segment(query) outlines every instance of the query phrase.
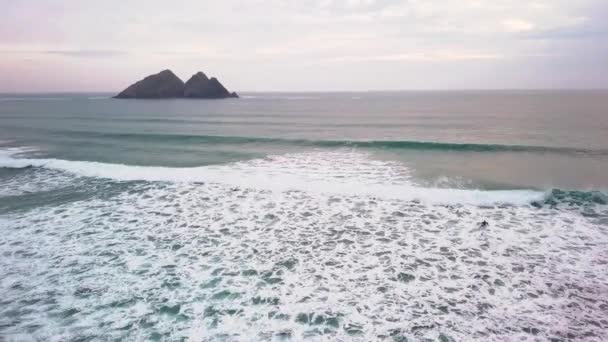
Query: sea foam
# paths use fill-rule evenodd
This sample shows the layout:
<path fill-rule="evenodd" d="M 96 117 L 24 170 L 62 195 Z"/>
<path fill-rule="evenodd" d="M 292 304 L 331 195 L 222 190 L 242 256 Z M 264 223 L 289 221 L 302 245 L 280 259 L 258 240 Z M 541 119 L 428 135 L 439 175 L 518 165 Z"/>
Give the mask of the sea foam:
<path fill-rule="evenodd" d="M 370 159 L 368 154 L 355 151 L 313 152 L 282 155 L 222 165 L 178 168 L 174 167 L 142 166 L 56 159 L 15 158 L 14 154 L 26 151 L 22 149 L 0 151 L 0 167 L 13 168 L 36 167 L 67 172 L 78 176 L 104 178 L 120 181 L 140 181 L 185 183 L 202 182 L 225 184 L 237 187 L 283 192 L 292 190 L 318 193 L 373 197 L 411 201 L 420 201 L 431 204 L 461 204 L 484 205 L 502 204 L 523 205 L 542 200 L 547 196 L 546 192 L 531 190 L 498 190 L 490 191 L 471 189 L 428 188 L 417 186 L 412 180 L 410 169 L 400 163 Z"/>
<path fill-rule="evenodd" d="M 431 340 L 436 341 L 580 340 L 605 341 L 608 336 L 605 320 L 608 237 L 605 224 L 606 208 L 597 217 L 581 215 L 577 209 L 557 210 L 549 207 L 509 206 L 492 207 L 427 205 L 422 203 L 296 191 L 276 192 L 239 188 L 224 184 L 169 182 L 130 182 L 121 193 L 105 198 L 97 196 L 0 215 L 0 267 L 3 276 L 0 285 L 4 305 L 0 310 L 0 334 L 28 333 L 35 340 L 94 340 L 107 337 L 115 340 L 268 341 L 286 340 L 357 341 Z M 487 226 L 478 225 L 483 219 L 491 223 Z"/>

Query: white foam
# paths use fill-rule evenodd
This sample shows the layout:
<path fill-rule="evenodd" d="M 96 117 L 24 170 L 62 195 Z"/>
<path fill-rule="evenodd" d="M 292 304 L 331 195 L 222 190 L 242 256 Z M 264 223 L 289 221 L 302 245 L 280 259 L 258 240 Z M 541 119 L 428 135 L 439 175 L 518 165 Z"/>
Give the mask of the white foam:
<path fill-rule="evenodd" d="M 295 192 L 281 193 L 243 189 L 236 191 L 222 184 L 155 183 L 134 185 L 116 196 L 74 201 L 0 216 L 0 285 L 5 305 L 0 318 L 15 324 L 3 328 L 2 334 L 29 332 L 35 340 L 111 339 L 116 340 L 150 340 L 159 336 L 169 340 L 276 341 L 286 334 L 294 340 L 335 341 L 365 341 L 388 340 L 392 335 L 410 340 L 509 341 L 564 339 L 572 334 L 574 340 L 605 341 L 608 337 L 604 324 L 607 286 L 608 234 L 605 224 L 575 211 L 524 207 L 492 208 L 428 206 L 422 204 Z M 482 219 L 491 223 L 485 228 L 477 226 Z M 259 165 L 277 165 L 273 160 Z M 277 159 L 287 164 L 290 157 Z"/>
<path fill-rule="evenodd" d="M 121 181 L 149 181 L 187 183 L 196 182 L 209 182 L 247 188 L 276 191 L 281 192 L 294 190 L 307 192 L 356 196 L 364 196 L 411 201 L 420 201 L 431 204 L 460 204 L 483 205 L 501 204 L 524 205 L 544 198 L 546 193 L 529 190 L 514 190 L 488 191 L 465 189 L 451 189 L 419 187 L 412 183 L 408 168 L 401 164 L 369 159 L 367 154 L 353 151 L 321 152 L 291 154 L 223 165 L 182 168 L 147 166 L 139 166 L 82 161 L 73 161 L 57 159 L 37 159 L 15 158 L 11 155 L 24 149 L 0 150 L 0 167 L 21 168 L 31 166 L 63 171 L 79 176 L 105 178 Z"/>

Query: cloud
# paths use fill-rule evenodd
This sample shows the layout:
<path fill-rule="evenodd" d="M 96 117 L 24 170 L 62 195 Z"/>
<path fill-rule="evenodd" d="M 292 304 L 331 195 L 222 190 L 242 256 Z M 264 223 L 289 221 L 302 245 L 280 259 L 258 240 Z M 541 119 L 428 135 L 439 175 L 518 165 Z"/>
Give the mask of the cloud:
<path fill-rule="evenodd" d="M 327 60 L 329 62 L 367 62 L 371 61 L 382 62 L 401 62 L 405 61 L 426 62 L 444 62 L 463 61 L 486 60 L 493 60 L 502 58 L 500 55 L 487 53 L 454 52 L 453 52 L 416 52 L 412 53 L 405 53 L 385 55 L 359 56 L 344 56 L 332 58 Z"/>
<path fill-rule="evenodd" d="M 128 54 L 128 51 L 118 50 L 49 50 L 47 51 L 43 51 L 40 53 L 46 53 L 46 54 L 66 56 L 70 57 L 89 58 L 96 58 L 115 57 Z"/>
<path fill-rule="evenodd" d="M 527 39 L 537 39 L 554 41 L 567 40 L 595 40 L 600 44 L 599 42 L 608 40 L 608 3 L 598 3 L 586 9 L 585 13 L 578 13 L 573 15 L 568 23 L 560 26 L 536 30 L 532 32 L 525 33 L 523 37 Z"/>
<path fill-rule="evenodd" d="M 119 50 L 0 50 L 0 54 L 25 55 L 55 55 L 71 57 L 86 58 L 101 58 L 121 56 L 129 53 L 127 51 Z"/>
<path fill-rule="evenodd" d="M 57 68 L 79 75 L 83 71 L 103 65 L 108 74 L 103 77 L 92 75 L 109 87 L 169 67 L 186 74 L 199 69 L 235 79 L 242 90 L 258 87 L 260 78 L 277 89 L 301 87 L 300 79 L 309 79 L 312 85 L 318 78 L 340 89 L 364 85 L 384 88 L 386 84 L 409 88 L 443 83 L 447 77 L 458 77 L 458 85 L 478 86 L 486 76 L 488 84 L 497 84 L 506 79 L 516 79 L 505 70 L 539 70 L 530 66 L 542 65 L 547 75 L 534 75 L 539 81 L 564 72 L 565 59 L 570 69 L 568 79 L 605 79 L 608 84 L 608 77 L 586 67 L 603 63 L 601 54 L 608 38 L 608 3 L 604 0 L 249 0 L 181 0 L 177 2 L 162 0 L 103 1 L 87 2 L 76 0 L 40 0 L 35 1 L 9 1 L 4 5 L 0 29 L 0 62 L 7 70 L 18 66 L 23 70 L 47 70 L 51 78 Z M 407 85 L 394 70 L 407 70 Z M 579 66 L 571 61 L 585 60 L 587 66 Z"/>
<path fill-rule="evenodd" d="M 520 19 L 508 19 L 503 21 L 503 25 L 508 32 L 524 32 L 533 30 L 536 26 L 534 24 L 528 21 Z"/>
<path fill-rule="evenodd" d="M 565 28 L 530 32 L 522 36 L 524 39 L 557 41 L 562 40 L 572 40 L 593 39 L 599 42 L 608 40 L 608 28 L 598 27 L 576 27 L 574 28 Z"/>

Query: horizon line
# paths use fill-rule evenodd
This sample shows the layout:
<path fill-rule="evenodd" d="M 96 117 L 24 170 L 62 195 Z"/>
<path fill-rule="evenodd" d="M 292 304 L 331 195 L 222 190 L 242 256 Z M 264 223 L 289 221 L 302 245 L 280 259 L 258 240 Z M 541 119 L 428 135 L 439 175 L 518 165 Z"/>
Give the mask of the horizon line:
<path fill-rule="evenodd" d="M 537 88 L 436 88 L 434 89 L 430 88 L 426 89 L 422 88 L 400 89 L 381 89 L 359 90 L 244 90 L 234 91 L 237 93 L 369 93 L 392 92 L 465 92 L 469 91 L 482 92 L 520 91 L 608 91 L 608 87 L 578 88 L 542 88 Z M 61 90 L 57 91 L 47 90 L 42 91 L 0 91 L 0 95 L 31 94 L 91 94 L 89 93 L 110 94 L 118 93 L 121 91 L 99 90 Z"/>

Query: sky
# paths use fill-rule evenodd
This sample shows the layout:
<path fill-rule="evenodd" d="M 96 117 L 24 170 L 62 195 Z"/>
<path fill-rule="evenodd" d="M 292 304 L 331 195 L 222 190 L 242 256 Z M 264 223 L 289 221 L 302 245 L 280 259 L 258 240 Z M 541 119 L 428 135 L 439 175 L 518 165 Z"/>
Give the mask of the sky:
<path fill-rule="evenodd" d="M 356 91 L 379 90 L 580 88 L 608 88 L 608 0 L 248 0 L 172 0 L 91 1 L 73 0 L 0 0 L 0 92 L 118 91 L 147 75 L 169 68 L 185 81 L 199 70 L 218 78 L 232 91 Z"/>

